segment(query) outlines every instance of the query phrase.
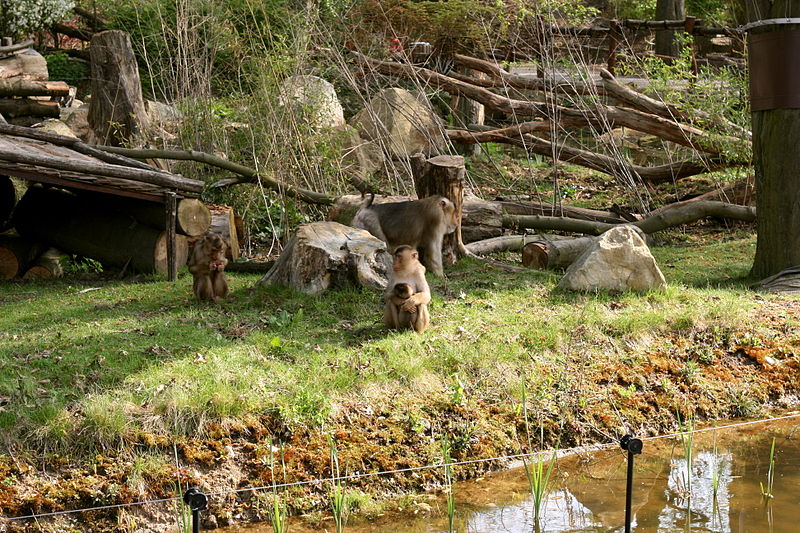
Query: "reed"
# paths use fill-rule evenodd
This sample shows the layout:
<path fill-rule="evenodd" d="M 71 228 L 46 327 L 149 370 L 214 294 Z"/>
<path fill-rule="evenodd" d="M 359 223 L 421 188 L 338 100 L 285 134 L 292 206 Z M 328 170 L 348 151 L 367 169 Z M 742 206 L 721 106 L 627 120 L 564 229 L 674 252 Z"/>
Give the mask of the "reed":
<path fill-rule="evenodd" d="M 346 521 L 347 507 L 342 482 L 340 476 L 340 469 L 338 457 L 338 451 L 333 436 L 329 434 L 328 439 L 330 451 L 330 457 L 332 478 L 331 505 L 336 526 L 336 532 L 341 533 L 344 529 Z"/>
<path fill-rule="evenodd" d="M 720 478 L 720 460 L 718 452 L 716 437 L 716 433 L 715 432 L 713 443 L 711 465 L 712 487 L 713 502 L 717 502 Z"/>
<path fill-rule="evenodd" d="M 769 460 L 769 465 L 767 475 L 767 482 L 765 486 L 761 481 L 760 483 L 762 497 L 766 500 L 774 498 L 773 488 L 775 471 L 775 445 L 776 439 L 773 437 L 771 445 Z"/>
<path fill-rule="evenodd" d="M 537 454 L 535 461 L 530 461 L 523 455 L 523 464 L 528 482 L 533 503 L 534 517 L 535 524 L 537 528 L 541 517 L 543 502 L 548 493 L 550 478 L 558 455 L 554 451 L 545 471 L 545 463 L 542 454 Z M 532 444 L 530 435 L 529 418 L 527 406 L 527 387 L 523 381 L 522 392 L 522 408 L 529 454 L 532 449 Z M 543 444 L 543 428 L 540 424 L 540 443 Z"/>
<path fill-rule="evenodd" d="M 686 471 L 683 477 L 683 489 L 686 494 L 690 496 L 692 489 L 693 452 L 694 423 L 692 415 L 687 416 L 685 423 L 681 423 L 680 413 L 677 415 L 678 421 L 683 431 L 681 434 L 681 442 L 686 463 Z"/>
<path fill-rule="evenodd" d="M 455 530 L 455 498 L 453 484 L 451 446 L 447 435 L 442 440 L 441 446 L 445 477 L 445 490 L 447 498 L 448 533 L 453 533 Z"/>
<path fill-rule="evenodd" d="M 275 473 L 275 457 L 274 453 L 275 449 L 271 442 L 269 443 L 270 451 L 270 466 L 272 481 L 273 504 L 270 511 L 272 528 L 273 533 L 288 533 L 287 513 L 285 504 L 282 501 L 277 489 L 277 483 Z M 284 480 L 285 482 L 285 465 L 282 445 L 280 449 L 281 455 L 281 464 L 283 468 Z"/>

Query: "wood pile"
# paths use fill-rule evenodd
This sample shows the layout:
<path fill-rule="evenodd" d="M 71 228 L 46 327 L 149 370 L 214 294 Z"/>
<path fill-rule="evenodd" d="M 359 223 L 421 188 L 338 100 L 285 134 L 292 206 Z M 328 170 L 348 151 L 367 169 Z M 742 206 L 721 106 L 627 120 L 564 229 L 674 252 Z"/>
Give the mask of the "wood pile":
<path fill-rule="evenodd" d="M 30 48 L 32 41 L 14 45 L 0 46 L 0 115 L 9 119 L 17 119 L 21 117 L 36 117 L 36 120 L 46 117 L 58 118 L 60 114 L 60 105 L 55 99 L 69 95 L 70 88 L 64 81 L 49 81 L 45 59 Z"/>

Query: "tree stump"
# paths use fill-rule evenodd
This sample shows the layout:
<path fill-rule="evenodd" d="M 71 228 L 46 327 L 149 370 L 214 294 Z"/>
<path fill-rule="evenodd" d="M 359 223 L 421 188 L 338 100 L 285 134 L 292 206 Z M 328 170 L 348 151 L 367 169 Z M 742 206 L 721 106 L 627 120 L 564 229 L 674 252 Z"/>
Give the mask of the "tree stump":
<path fill-rule="evenodd" d="M 241 253 L 236 226 L 236 219 L 233 208 L 229 206 L 215 205 L 208 205 L 211 216 L 211 223 L 208 231 L 221 235 L 228 243 L 227 257 L 232 260 L 238 259 L 241 255 Z"/>
<path fill-rule="evenodd" d="M 10 236 L 0 236 L 0 280 L 10 280 L 20 276 L 24 273 L 28 265 L 32 263 L 42 250 L 42 245 L 36 242 Z"/>
<path fill-rule="evenodd" d="M 412 173 L 418 198 L 422 198 L 435 195 L 441 195 L 451 200 L 455 204 L 458 222 L 455 232 L 445 236 L 443 243 L 443 260 L 445 264 L 453 264 L 459 258 L 465 256 L 467 252 L 463 243 L 461 231 L 463 208 L 463 181 L 466 171 L 463 157 L 443 155 L 427 159 L 419 154 L 411 158 Z"/>
<path fill-rule="evenodd" d="M 353 228 L 334 222 L 316 222 L 299 226 L 294 236 L 290 239 L 276 263 L 257 284 L 262 285 L 273 284 L 290 286 L 295 290 L 308 294 L 317 294 L 329 289 L 348 286 L 364 286 L 381 290 L 385 289 L 392 260 L 384 243 L 364 230 Z"/>
<path fill-rule="evenodd" d="M 91 129 L 90 143 L 119 146 L 124 143 L 138 147 L 143 145 L 144 134 L 150 124 L 142 95 L 138 66 L 132 48 L 129 33 L 117 30 L 110 30 L 95 34 L 91 41 L 90 49 L 92 93 L 88 117 L 88 122 Z"/>

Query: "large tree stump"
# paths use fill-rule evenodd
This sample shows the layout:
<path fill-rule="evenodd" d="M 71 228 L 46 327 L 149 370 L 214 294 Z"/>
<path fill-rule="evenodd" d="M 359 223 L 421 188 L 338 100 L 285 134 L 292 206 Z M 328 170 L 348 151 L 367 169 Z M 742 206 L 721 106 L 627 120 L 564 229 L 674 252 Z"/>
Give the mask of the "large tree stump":
<path fill-rule="evenodd" d="M 30 187 L 17 206 L 13 218 L 16 229 L 22 236 L 31 240 L 44 242 L 65 252 L 77 254 L 97 260 L 104 264 L 130 268 L 143 273 L 168 273 L 167 254 L 167 233 L 136 222 L 132 217 L 103 209 L 102 205 L 94 205 L 64 191 L 39 187 Z M 188 244 L 186 236 L 176 235 L 176 263 L 179 268 L 186 263 L 188 256 Z"/>
<path fill-rule="evenodd" d="M 0 236 L 0 280 L 8 280 L 22 276 L 29 264 L 31 264 L 40 253 L 43 247 L 39 243 L 16 237 L 8 236 Z"/>
<path fill-rule="evenodd" d="M 145 132 L 150 124 L 142 95 L 138 67 L 132 47 L 129 34 L 118 30 L 110 30 L 95 34 L 90 45 L 92 93 L 88 117 L 88 122 L 91 129 L 90 143 L 117 146 L 123 145 L 142 146 Z"/>
<path fill-rule="evenodd" d="M 229 206 L 215 205 L 208 205 L 211 216 L 211 223 L 208 231 L 221 235 L 229 244 L 226 254 L 229 259 L 237 259 L 241 256 L 241 252 L 236 227 L 236 219 L 233 208 Z"/>
<path fill-rule="evenodd" d="M 463 206 L 463 181 L 466 171 L 463 157 L 443 155 L 428 159 L 419 154 L 411 158 L 411 166 L 418 198 L 440 195 L 450 199 L 455 205 L 458 221 L 455 233 L 445 236 L 443 243 L 443 259 L 446 264 L 452 264 L 459 258 L 467 254 L 462 238 L 461 230 Z"/>
<path fill-rule="evenodd" d="M 264 277 L 259 281 L 259 285 L 270 284 L 287 285 L 298 291 L 309 294 L 318 294 L 330 288 L 350 286 L 365 286 L 381 290 L 385 288 L 387 281 L 387 274 L 391 267 L 391 258 L 384 243 L 364 230 L 353 228 L 334 222 L 315 222 L 298 227 L 296 234 L 290 239 L 276 263 Z"/>

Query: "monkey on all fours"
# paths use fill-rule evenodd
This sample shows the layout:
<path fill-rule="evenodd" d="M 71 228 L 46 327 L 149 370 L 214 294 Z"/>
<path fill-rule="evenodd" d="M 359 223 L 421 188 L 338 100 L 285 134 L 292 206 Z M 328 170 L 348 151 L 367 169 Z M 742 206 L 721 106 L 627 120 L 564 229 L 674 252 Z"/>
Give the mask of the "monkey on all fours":
<path fill-rule="evenodd" d="M 429 325 L 430 318 L 427 306 L 431 299 L 430 289 L 425 278 L 425 267 L 418 261 L 418 252 L 410 246 L 402 245 L 395 250 L 392 270 L 389 277 L 389 282 L 384 293 L 384 324 L 393 329 L 412 329 L 418 333 L 424 332 Z"/>
<path fill-rule="evenodd" d="M 366 230 L 386 243 L 390 253 L 402 245 L 407 245 L 415 249 L 421 249 L 424 254 L 424 264 L 436 275 L 443 276 L 442 245 L 444 235 L 454 232 L 458 224 L 458 218 L 454 204 L 448 199 L 442 196 L 432 196 L 418 200 L 377 204 L 373 204 L 374 194 L 370 193 L 370 197 L 366 200 L 353 219 L 351 226 Z"/>
<path fill-rule="evenodd" d="M 227 245 L 224 239 L 220 235 L 212 233 L 206 233 L 195 245 L 188 263 L 188 268 L 193 277 L 193 293 L 200 300 L 219 302 L 227 296 L 229 290 L 224 271 L 228 261 L 225 256 Z"/>

